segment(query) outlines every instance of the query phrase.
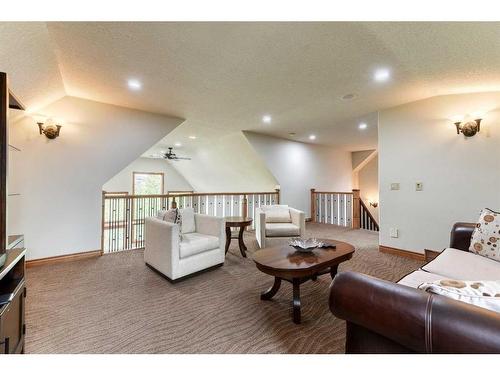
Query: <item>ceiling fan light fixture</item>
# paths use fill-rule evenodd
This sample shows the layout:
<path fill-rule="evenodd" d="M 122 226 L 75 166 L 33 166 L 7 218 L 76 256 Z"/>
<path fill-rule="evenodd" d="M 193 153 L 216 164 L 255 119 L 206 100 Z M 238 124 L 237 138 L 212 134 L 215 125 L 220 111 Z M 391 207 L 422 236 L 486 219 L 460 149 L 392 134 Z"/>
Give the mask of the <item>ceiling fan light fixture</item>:
<path fill-rule="evenodd" d="M 350 94 L 346 94 L 341 97 L 341 99 L 346 101 L 351 100 L 353 100 L 357 95 L 353 93 L 348 93 Z"/>

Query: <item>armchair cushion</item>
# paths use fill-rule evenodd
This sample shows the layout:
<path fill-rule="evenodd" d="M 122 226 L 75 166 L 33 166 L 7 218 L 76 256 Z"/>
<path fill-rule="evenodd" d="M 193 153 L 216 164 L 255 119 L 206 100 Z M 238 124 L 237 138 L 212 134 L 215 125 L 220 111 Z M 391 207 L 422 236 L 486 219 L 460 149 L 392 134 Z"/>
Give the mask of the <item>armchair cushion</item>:
<path fill-rule="evenodd" d="M 261 206 L 261 208 L 265 213 L 266 223 L 289 223 L 292 221 L 291 219 L 289 207 L 286 205 L 273 205 L 269 206 Z"/>
<path fill-rule="evenodd" d="M 423 270 L 432 273 L 441 275 L 445 278 L 461 280 L 500 280 L 500 263 L 496 261 L 472 253 L 450 248 L 446 249 L 432 261 L 422 267 Z"/>
<path fill-rule="evenodd" d="M 299 236 L 300 234 L 300 227 L 291 223 L 267 223 L 265 227 L 265 232 L 266 236 L 271 237 L 278 237 Z"/>
<path fill-rule="evenodd" d="M 486 208 L 481 211 L 480 217 L 472 235 L 469 251 L 477 254 L 500 262 L 500 213 L 491 210 Z"/>
<path fill-rule="evenodd" d="M 210 250 L 218 248 L 220 244 L 218 237 L 199 233 L 187 233 L 183 235 L 183 239 L 180 245 L 180 249 L 179 251 L 181 259 Z"/>
<path fill-rule="evenodd" d="M 195 214 L 193 208 L 187 208 L 183 209 L 180 209 L 181 223 L 181 232 L 182 234 L 195 232 L 196 231 L 195 220 Z"/>

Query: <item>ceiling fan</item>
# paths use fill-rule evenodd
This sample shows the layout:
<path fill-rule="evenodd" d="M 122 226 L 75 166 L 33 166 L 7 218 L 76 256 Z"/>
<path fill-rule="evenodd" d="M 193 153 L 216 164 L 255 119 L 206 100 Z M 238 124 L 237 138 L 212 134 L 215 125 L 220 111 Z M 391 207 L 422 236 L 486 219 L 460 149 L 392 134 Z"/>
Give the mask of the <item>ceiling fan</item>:
<path fill-rule="evenodd" d="M 172 151 L 173 148 L 172 147 L 168 147 L 168 152 L 164 153 L 162 153 L 162 158 L 169 160 L 177 161 L 180 160 L 191 160 L 191 158 L 186 157 L 182 157 L 178 156 L 173 152 Z"/>

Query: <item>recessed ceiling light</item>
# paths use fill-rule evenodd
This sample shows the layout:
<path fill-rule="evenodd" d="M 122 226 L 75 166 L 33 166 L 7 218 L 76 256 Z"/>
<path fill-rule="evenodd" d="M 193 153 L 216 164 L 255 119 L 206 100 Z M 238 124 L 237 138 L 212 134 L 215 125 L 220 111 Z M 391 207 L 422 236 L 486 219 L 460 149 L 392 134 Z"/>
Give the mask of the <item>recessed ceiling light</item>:
<path fill-rule="evenodd" d="M 192 140 L 196 139 L 196 136 L 192 135 L 191 135 L 190 134 L 189 139 L 194 139 Z"/>
<path fill-rule="evenodd" d="M 360 123 L 358 126 L 359 129 L 363 130 L 367 128 L 367 124 L 365 123 Z"/>
<path fill-rule="evenodd" d="M 390 72 L 389 70 L 385 68 L 380 68 L 382 69 L 377 69 L 374 74 L 374 77 L 375 81 L 379 82 L 383 82 L 388 80 L 390 77 Z"/>
<path fill-rule="evenodd" d="M 262 122 L 266 123 L 267 124 L 271 123 L 272 119 L 270 115 L 264 115 L 262 118 Z"/>
<path fill-rule="evenodd" d="M 295 132 L 291 132 L 290 131 L 289 136 L 293 137 L 297 134 Z"/>
<path fill-rule="evenodd" d="M 349 94 L 344 95 L 340 98 L 343 100 L 351 100 L 355 98 L 356 96 L 357 95 L 353 93 L 349 93 Z"/>
<path fill-rule="evenodd" d="M 176 147 L 180 147 L 183 145 L 179 142 L 177 142 L 173 145 Z"/>
<path fill-rule="evenodd" d="M 128 87 L 132 90 L 134 90 L 136 91 L 141 89 L 142 87 L 142 83 L 135 79 L 129 79 L 127 83 L 128 83 Z"/>
<path fill-rule="evenodd" d="M 316 139 L 316 135 L 312 134 L 310 135 L 309 136 L 310 141 L 311 140 L 315 140 Z"/>

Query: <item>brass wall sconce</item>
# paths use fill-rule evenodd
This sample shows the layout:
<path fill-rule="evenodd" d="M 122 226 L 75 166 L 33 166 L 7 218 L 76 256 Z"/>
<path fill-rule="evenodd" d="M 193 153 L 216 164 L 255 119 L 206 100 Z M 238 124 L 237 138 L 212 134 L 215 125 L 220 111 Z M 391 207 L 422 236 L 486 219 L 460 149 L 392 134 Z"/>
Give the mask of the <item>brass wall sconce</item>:
<path fill-rule="evenodd" d="M 369 205 L 375 208 L 378 206 L 378 202 L 369 202 Z"/>
<path fill-rule="evenodd" d="M 463 123 L 459 121 L 454 123 L 456 127 L 457 134 L 463 133 L 462 134 L 466 137 L 471 137 L 473 136 L 480 131 L 480 124 L 482 119 L 474 119 L 476 120 L 466 122 L 462 124 Z"/>
<path fill-rule="evenodd" d="M 45 123 L 41 121 L 37 121 L 37 122 L 39 129 L 39 133 L 40 135 L 44 134 L 47 138 L 51 139 L 55 139 L 56 138 L 60 135 L 60 131 L 62 127 L 63 126 L 54 123 L 50 120 L 49 120 Z"/>

